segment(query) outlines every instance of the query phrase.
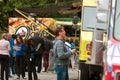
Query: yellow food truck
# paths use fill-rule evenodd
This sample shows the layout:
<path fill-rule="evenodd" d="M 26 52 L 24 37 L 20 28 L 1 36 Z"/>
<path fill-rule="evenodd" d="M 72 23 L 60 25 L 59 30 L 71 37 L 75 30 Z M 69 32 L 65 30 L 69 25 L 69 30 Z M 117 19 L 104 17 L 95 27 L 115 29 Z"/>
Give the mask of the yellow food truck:
<path fill-rule="evenodd" d="M 88 61 L 89 56 L 88 53 L 90 53 L 90 50 L 88 46 L 91 42 L 92 41 L 93 31 L 93 30 L 95 26 L 96 20 L 95 16 L 96 18 L 96 4 L 97 4 L 96 0 L 83 0 L 82 9 L 82 17 L 81 21 L 82 25 L 80 35 L 80 50 L 79 48 L 80 52 L 79 58 L 81 62 L 85 62 Z"/>
<path fill-rule="evenodd" d="M 79 52 L 80 50 L 79 61 L 79 68 L 80 74 L 79 79 L 82 80 L 101 80 L 101 78 L 100 74 L 102 74 L 102 72 L 103 68 L 100 66 L 95 64 L 91 64 L 90 62 L 92 58 L 91 59 L 92 47 L 93 36 L 95 25 L 96 27 L 96 14 L 97 6 L 96 8 L 97 4 L 97 0 L 83 0 L 82 7 L 81 23 L 82 23 L 81 27 L 80 36 L 80 45 Z"/>

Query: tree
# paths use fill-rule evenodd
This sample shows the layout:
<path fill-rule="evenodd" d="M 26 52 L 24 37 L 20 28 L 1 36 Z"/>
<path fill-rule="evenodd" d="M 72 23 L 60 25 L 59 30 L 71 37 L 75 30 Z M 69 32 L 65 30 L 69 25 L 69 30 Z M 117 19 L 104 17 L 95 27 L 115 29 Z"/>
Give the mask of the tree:
<path fill-rule="evenodd" d="M 0 11 L 0 28 L 6 31 L 8 31 L 7 27 L 8 25 L 8 18 L 13 16 L 12 13 L 12 12 L 14 9 L 15 8 L 22 8 L 34 6 L 40 6 L 41 5 L 55 3 L 53 4 L 57 3 L 64 2 L 74 1 L 72 0 L 34 0 L 36 1 L 32 0 L 0 0 L 0 6 L 1 4 Z"/>

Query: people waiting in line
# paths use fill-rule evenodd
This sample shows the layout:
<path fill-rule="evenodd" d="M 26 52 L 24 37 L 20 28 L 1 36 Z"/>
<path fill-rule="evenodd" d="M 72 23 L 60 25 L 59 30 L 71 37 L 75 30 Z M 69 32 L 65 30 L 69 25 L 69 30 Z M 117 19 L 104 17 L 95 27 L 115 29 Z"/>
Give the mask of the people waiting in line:
<path fill-rule="evenodd" d="M 44 47 L 44 41 L 42 37 L 41 38 L 37 32 L 36 32 L 32 38 L 34 43 L 34 48 L 36 49 L 35 53 L 36 61 L 35 60 L 37 67 L 37 72 L 40 73 L 42 68 L 42 56 L 44 48 L 43 45 Z"/>
<path fill-rule="evenodd" d="M 49 56 L 50 50 L 52 47 L 52 42 L 51 41 L 47 39 L 47 35 L 45 35 L 43 36 L 44 42 L 44 47 L 43 58 L 43 62 L 44 72 L 47 72 L 49 65 Z"/>
<path fill-rule="evenodd" d="M 26 56 L 27 60 L 26 58 L 27 62 L 28 66 L 27 65 L 28 69 L 28 80 L 32 80 L 32 73 L 34 77 L 33 76 L 34 80 L 38 80 L 38 78 L 35 67 L 35 57 L 36 59 L 35 55 L 35 51 L 34 44 L 32 39 L 28 39 L 26 46 Z"/>
<path fill-rule="evenodd" d="M 70 60 L 72 69 L 75 69 L 75 58 L 76 54 L 72 54 L 74 55 L 71 55 Z M 70 42 L 71 49 L 75 49 L 75 44 L 72 38 L 71 37 Z"/>
<path fill-rule="evenodd" d="M 13 48 L 14 44 L 14 39 L 15 41 L 14 35 L 8 34 L 7 33 L 7 38 L 5 38 L 9 41 L 11 50 L 9 52 L 10 56 L 9 57 L 9 67 L 8 76 L 11 77 L 12 77 L 11 72 L 13 75 L 16 74 L 16 70 L 15 67 L 16 69 L 15 64 L 15 53 Z"/>
<path fill-rule="evenodd" d="M 26 79 L 25 73 L 25 69 L 27 69 L 28 73 L 28 80 L 32 80 L 34 77 L 34 80 L 39 80 L 38 77 L 37 73 L 40 73 L 43 67 L 44 69 L 43 73 L 44 72 L 47 72 L 50 67 L 51 62 L 49 54 L 50 53 L 50 49 L 53 48 L 53 52 L 54 60 L 52 60 L 53 65 L 52 70 L 53 68 L 56 72 L 57 76 L 57 80 L 69 80 L 68 71 L 68 66 L 70 61 L 70 57 L 75 54 L 76 50 L 74 48 L 71 48 L 72 45 L 69 42 L 69 47 L 65 45 L 67 43 L 64 43 L 64 38 L 66 37 L 64 28 L 62 27 L 60 27 L 56 29 L 56 36 L 54 41 L 53 42 L 47 39 L 47 36 L 44 35 L 44 38 L 40 37 L 38 33 L 35 33 L 35 34 L 32 38 L 24 40 L 22 36 L 18 35 L 5 34 L 5 32 L 2 36 L 2 38 L 0 41 L 0 55 L 1 73 L 1 80 L 9 80 L 9 78 L 15 76 L 14 74 L 18 75 L 17 76 L 16 79 Z M 7 79 L 4 79 L 4 75 L 3 73 L 5 70 L 5 78 Z M 65 72 L 66 74 L 64 75 L 60 75 Z M 2 49 L 5 49 L 5 53 L 3 53 L 4 50 Z M 58 56 L 54 56 L 55 54 Z M 42 65 L 42 61 L 43 59 L 43 63 Z M 66 48 L 68 47 L 69 49 Z M 33 78 L 32 76 L 33 73 Z M 26 65 L 25 63 L 26 61 Z M 62 67 L 62 71 L 61 69 Z M 60 70 L 60 74 L 59 72 Z"/>
<path fill-rule="evenodd" d="M 21 74 L 23 79 L 25 78 L 25 71 L 24 62 L 25 58 L 24 60 L 25 54 L 26 46 L 24 42 L 24 41 L 21 36 L 17 36 L 16 41 L 16 46 L 15 44 L 14 48 L 16 51 L 16 65 L 17 77 L 18 75 L 17 79 L 20 79 Z"/>
<path fill-rule="evenodd" d="M 55 36 L 56 36 L 53 47 L 55 60 L 54 61 L 54 68 L 56 72 L 57 76 L 57 80 L 69 80 L 68 67 L 69 63 L 69 59 L 71 55 L 76 53 L 76 50 L 74 49 L 72 49 L 68 51 L 66 47 L 64 41 L 65 36 L 66 38 L 66 33 L 64 29 L 64 27 L 60 26 L 61 27 L 57 27 L 57 29 L 55 31 Z"/>
<path fill-rule="evenodd" d="M 9 53 L 10 49 L 10 45 L 9 41 L 6 40 L 7 36 L 7 35 L 8 34 L 4 33 L 3 32 L 2 37 L 0 40 L 0 57 L 1 71 L 1 80 L 8 80 L 9 80 L 8 75 L 8 70 L 9 62 L 9 58 L 10 54 Z M 5 79 L 4 78 L 4 71 L 5 73 Z"/>

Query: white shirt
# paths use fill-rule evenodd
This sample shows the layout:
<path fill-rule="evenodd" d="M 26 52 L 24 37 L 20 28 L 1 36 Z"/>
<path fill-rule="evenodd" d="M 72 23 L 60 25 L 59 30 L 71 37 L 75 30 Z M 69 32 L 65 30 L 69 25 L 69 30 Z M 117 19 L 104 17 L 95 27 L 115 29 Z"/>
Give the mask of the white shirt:
<path fill-rule="evenodd" d="M 3 55 L 9 55 L 10 48 L 10 44 L 9 41 L 5 40 L 6 39 L 1 39 L 0 42 L 0 54 Z"/>

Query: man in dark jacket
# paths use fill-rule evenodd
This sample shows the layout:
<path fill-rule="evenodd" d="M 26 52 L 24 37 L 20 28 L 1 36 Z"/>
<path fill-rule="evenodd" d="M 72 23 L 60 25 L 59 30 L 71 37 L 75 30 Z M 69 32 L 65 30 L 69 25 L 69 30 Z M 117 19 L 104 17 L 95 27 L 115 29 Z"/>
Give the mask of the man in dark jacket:
<path fill-rule="evenodd" d="M 36 33 L 35 33 L 33 38 L 32 36 L 32 38 L 34 42 L 34 47 L 36 50 L 35 55 L 36 61 L 37 67 L 38 65 L 37 72 L 40 73 L 41 72 L 42 66 L 42 55 L 44 46 L 44 42 L 43 38 L 39 37 L 39 35 L 40 34 Z"/>

